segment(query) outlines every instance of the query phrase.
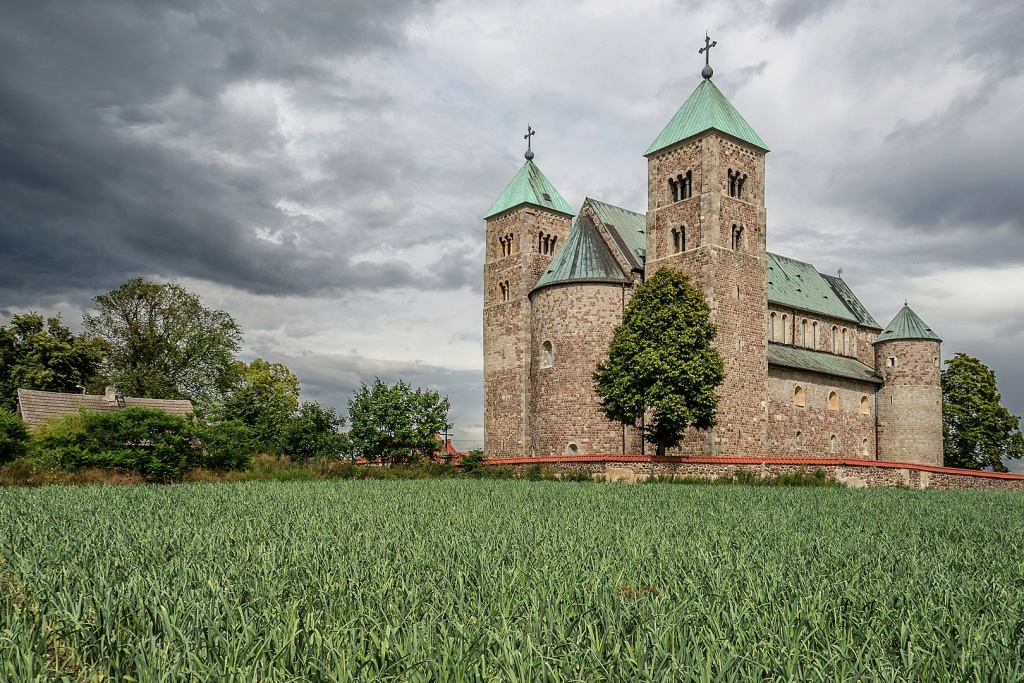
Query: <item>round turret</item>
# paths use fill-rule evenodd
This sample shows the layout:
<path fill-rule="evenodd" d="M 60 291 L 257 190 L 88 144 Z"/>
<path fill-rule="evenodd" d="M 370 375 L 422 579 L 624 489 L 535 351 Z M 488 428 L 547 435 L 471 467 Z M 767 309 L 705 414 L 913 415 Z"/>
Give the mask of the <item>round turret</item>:
<path fill-rule="evenodd" d="M 886 384 L 878 392 L 878 459 L 883 460 L 941 466 L 943 462 L 942 418 L 942 396 L 940 379 L 941 339 L 906 305 L 874 342 L 876 371 Z"/>

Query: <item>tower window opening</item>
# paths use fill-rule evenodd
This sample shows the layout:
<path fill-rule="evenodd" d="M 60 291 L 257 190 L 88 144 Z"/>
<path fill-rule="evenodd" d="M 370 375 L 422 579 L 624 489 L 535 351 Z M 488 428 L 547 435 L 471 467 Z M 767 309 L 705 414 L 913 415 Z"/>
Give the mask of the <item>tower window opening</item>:
<path fill-rule="evenodd" d="M 833 325 L 831 332 L 831 349 L 832 353 L 838 353 L 839 346 L 838 331 L 838 327 Z"/>
<path fill-rule="evenodd" d="M 843 328 L 841 332 L 842 338 L 842 351 L 843 355 L 849 355 L 848 334 L 847 328 Z"/>
<path fill-rule="evenodd" d="M 727 169 L 728 189 L 728 194 L 731 198 L 736 196 L 736 188 L 737 174 L 735 174 L 731 168 Z"/>
<path fill-rule="evenodd" d="M 805 389 L 801 386 L 797 385 L 794 390 L 793 405 L 800 407 L 805 407 L 806 402 L 805 393 Z"/>
<path fill-rule="evenodd" d="M 781 317 L 781 323 L 782 343 L 786 344 L 789 337 L 787 327 L 788 320 L 788 316 L 784 313 Z"/>
<path fill-rule="evenodd" d="M 816 349 L 818 345 L 817 334 L 818 328 L 818 324 L 815 320 L 812 324 L 812 333 L 811 348 Z"/>
<path fill-rule="evenodd" d="M 801 446 L 800 447 L 804 446 L 804 440 L 803 435 L 801 430 L 797 430 L 796 435 L 796 440 L 797 446 Z"/>
<path fill-rule="evenodd" d="M 549 243 L 549 251 L 551 255 L 554 255 L 556 248 L 557 236 L 551 236 Z"/>
<path fill-rule="evenodd" d="M 669 178 L 668 182 L 673 203 L 680 200 L 680 190 L 679 183 L 673 178 Z"/>
<path fill-rule="evenodd" d="M 893 395 L 889 395 L 888 398 L 889 405 L 892 406 L 893 404 Z"/>
<path fill-rule="evenodd" d="M 569 443 L 567 447 L 567 451 L 568 455 L 573 456 L 578 455 L 578 449 L 577 444 L 573 443 Z"/>
<path fill-rule="evenodd" d="M 838 448 L 838 440 L 836 435 L 832 434 L 829 439 L 830 453 L 836 453 Z"/>
<path fill-rule="evenodd" d="M 836 391 L 831 391 L 828 395 L 827 404 L 827 409 L 831 411 L 837 411 L 839 408 L 839 399 L 838 395 Z"/>
<path fill-rule="evenodd" d="M 742 196 L 742 188 L 744 183 L 747 178 L 746 174 L 741 175 L 737 173 L 737 176 L 735 182 L 735 192 L 734 197 L 741 198 Z"/>
<path fill-rule="evenodd" d="M 860 402 L 860 413 L 865 415 L 870 414 L 870 401 L 868 395 L 862 395 Z"/>
<path fill-rule="evenodd" d="M 897 363 L 897 358 L 895 357 L 889 357 L 886 361 L 886 367 L 896 367 Z"/>
<path fill-rule="evenodd" d="M 803 348 L 807 346 L 807 320 L 805 319 L 801 321 L 800 344 Z"/>
<path fill-rule="evenodd" d="M 683 234 L 679 228 L 672 228 L 672 236 L 673 252 L 676 253 L 683 251 L 684 243 L 684 239 Z"/>
<path fill-rule="evenodd" d="M 546 368 L 553 367 L 553 347 L 551 341 L 544 341 L 541 348 L 541 367 Z"/>
<path fill-rule="evenodd" d="M 769 341 L 776 341 L 776 313 L 772 312 L 769 319 Z"/>
<path fill-rule="evenodd" d="M 869 443 L 867 438 L 862 439 L 862 456 L 866 459 L 869 455 Z"/>
<path fill-rule="evenodd" d="M 742 245 L 743 231 L 743 226 L 733 224 L 732 229 L 732 249 L 736 251 L 740 250 Z"/>
<path fill-rule="evenodd" d="M 693 197 L 692 190 L 692 171 L 688 170 L 685 174 L 683 178 L 683 186 L 682 190 L 683 194 L 683 199 L 687 199 Z"/>

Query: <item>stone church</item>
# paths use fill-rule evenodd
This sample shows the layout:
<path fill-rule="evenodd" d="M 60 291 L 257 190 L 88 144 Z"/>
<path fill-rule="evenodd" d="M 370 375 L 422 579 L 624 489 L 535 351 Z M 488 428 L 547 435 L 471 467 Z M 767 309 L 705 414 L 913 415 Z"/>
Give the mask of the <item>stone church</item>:
<path fill-rule="evenodd" d="M 485 451 L 489 457 L 632 454 L 654 454 L 636 429 L 605 419 L 593 387 L 592 372 L 605 353 L 634 288 L 659 268 L 681 269 L 704 294 L 718 330 L 716 346 L 725 362 L 726 377 L 719 389 L 718 425 L 709 431 L 691 431 L 669 455 L 743 457 L 836 457 L 942 465 L 940 339 L 906 304 L 884 330 L 842 278 L 819 273 L 812 264 L 766 251 L 765 168 L 767 145 L 714 84 L 707 64 L 700 83 L 646 150 L 648 177 L 647 212 L 640 213 L 588 198 L 575 213 L 535 163 L 529 144 L 525 163 L 485 214 L 484 321 Z"/>

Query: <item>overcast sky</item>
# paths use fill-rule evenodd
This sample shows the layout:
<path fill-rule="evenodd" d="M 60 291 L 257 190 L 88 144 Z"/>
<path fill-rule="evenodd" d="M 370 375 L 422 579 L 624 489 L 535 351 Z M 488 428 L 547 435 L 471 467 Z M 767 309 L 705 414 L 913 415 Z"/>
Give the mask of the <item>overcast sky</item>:
<path fill-rule="evenodd" d="M 768 249 L 843 275 L 880 322 L 885 326 L 906 299 L 944 340 L 943 356 L 965 351 L 995 368 L 1006 406 L 1024 414 L 1024 184 L 1021 173 L 1024 156 L 1024 2 L 849 2 L 822 0 L 679 2 L 645 0 L 572 2 L 369 1 L 171 0 L 167 2 L 3 0 L 0 28 L 0 317 L 30 309 L 63 315 L 76 328 L 92 297 L 136 276 L 181 283 L 236 318 L 245 330 L 244 357 L 285 362 L 302 380 L 303 397 L 344 408 L 354 388 L 376 376 L 435 388 L 452 398 L 457 447 L 482 445 L 481 315 L 484 213 L 521 164 L 526 123 L 534 125 L 536 162 L 574 208 L 587 196 L 645 212 L 645 149 L 700 81 L 704 30 L 719 42 L 711 57 L 716 82 L 772 150 L 767 159 Z"/>

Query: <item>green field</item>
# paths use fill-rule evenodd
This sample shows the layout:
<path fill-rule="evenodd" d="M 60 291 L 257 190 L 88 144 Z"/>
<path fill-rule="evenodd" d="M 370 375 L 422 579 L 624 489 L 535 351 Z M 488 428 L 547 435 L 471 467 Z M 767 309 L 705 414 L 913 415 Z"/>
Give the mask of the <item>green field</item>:
<path fill-rule="evenodd" d="M 264 482 L 122 487 L 56 487 L 0 490 L 0 680 L 82 680 L 193 681 L 650 681 L 1024 681 L 1024 495 L 1001 493 L 650 484 L 626 485 L 490 480 Z"/>

